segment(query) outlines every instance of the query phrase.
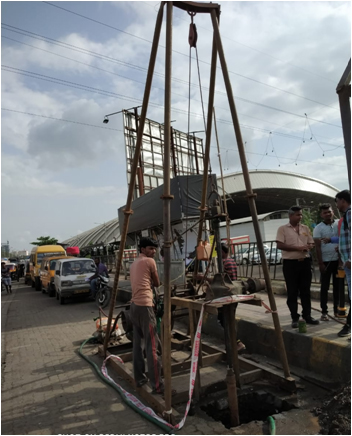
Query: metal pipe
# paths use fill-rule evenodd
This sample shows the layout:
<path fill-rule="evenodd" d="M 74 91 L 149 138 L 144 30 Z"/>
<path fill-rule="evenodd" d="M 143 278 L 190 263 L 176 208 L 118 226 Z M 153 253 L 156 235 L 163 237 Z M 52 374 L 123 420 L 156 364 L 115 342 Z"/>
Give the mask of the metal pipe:
<path fill-rule="evenodd" d="M 171 83 L 172 61 L 172 23 L 173 3 L 169 1 L 167 5 L 166 34 L 165 67 L 165 82 L 164 125 L 164 178 L 163 193 L 162 197 L 163 201 L 163 219 L 164 241 L 164 315 L 163 347 L 163 366 L 165 393 L 165 407 L 166 411 L 171 410 L 171 313 L 171 249 L 172 241 L 170 211 L 170 203 L 173 197 L 170 193 L 170 163 L 171 141 L 170 135 L 171 133 Z"/>
<path fill-rule="evenodd" d="M 136 175 L 142 141 L 144 127 L 148 105 L 150 94 L 157 52 L 161 30 L 163 15 L 163 9 L 165 2 L 162 2 L 159 9 L 156 24 L 152 46 L 150 59 L 146 83 L 140 120 L 137 137 L 136 148 L 131 169 L 131 178 L 129 186 L 127 200 L 124 212 L 124 223 L 122 231 L 118 256 L 116 263 L 116 272 L 114 280 L 106 331 L 107 331 L 104 342 L 104 355 L 105 357 L 110 337 L 110 330 L 116 298 L 119 279 L 119 273 L 121 268 L 123 256 L 123 251 L 125 247 L 130 216 L 132 213 L 131 206 L 135 184 Z"/>
<path fill-rule="evenodd" d="M 217 55 L 216 42 L 214 37 L 213 39 L 212 55 L 211 64 L 210 81 L 209 88 L 208 109 L 207 120 L 206 141 L 204 157 L 204 168 L 201 203 L 200 210 L 200 221 L 197 239 L 197 248 L 202 238 L 202 233 L 206 208 L 206 202 L 208 182 L 208 172 L 210 157 L 211 132 L 212 128 L 212 109 L 214 105 L 214 98 L 216 75 L 216 69 Z M 198 260 L 196 259 L 193 276 L 193 284 L 196 285 L 196 279 L 198 271 Z M 216 12 L 214 11 L 215 15 L 216 17 Z"/>
<path fill-rule="evenodd" d="M 283 340 L 282 333 L 275 300 L 273 292 L 266 258 L 256 210 L 255 199 L 256 194 L 253 193 L 248 169 L 246 159 L 245 151 L 233 95 L 232 88 L 229 76 L 221 39 L 216 13 L 212 10 L 211 15 L 216 43 L 228 98 L 239 152 L 249 205 L 253 222 L 259 252 L 261 257 L 264 276 L 270 303 L 275 331 L 280 358 L 284 371 L 285 377 L 290 377 L 290 372 Z"/>

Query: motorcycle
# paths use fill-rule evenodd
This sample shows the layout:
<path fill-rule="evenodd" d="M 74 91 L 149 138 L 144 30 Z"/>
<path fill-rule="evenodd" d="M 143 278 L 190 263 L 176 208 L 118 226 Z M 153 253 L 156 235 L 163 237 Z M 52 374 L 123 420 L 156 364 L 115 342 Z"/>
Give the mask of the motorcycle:
<path fill-rule="evenodd" d="M 110 301 L 112 293 L 112 287 L 108 286 L 110 279 L 104 276 L 100 275 L 99 276 L 97 281 L 97 285 L 98 289 L 97 291 L 95 300 L 99 307 L 103 308 L 107 307 Z"/>

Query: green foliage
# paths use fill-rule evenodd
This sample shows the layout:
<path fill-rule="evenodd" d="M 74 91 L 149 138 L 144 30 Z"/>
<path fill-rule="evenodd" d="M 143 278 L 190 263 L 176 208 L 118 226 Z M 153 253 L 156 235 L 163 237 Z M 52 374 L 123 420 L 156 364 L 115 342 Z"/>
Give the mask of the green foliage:
<path fill-rule="evenodd" d="M 302 212 L 303 215 L 302 220 L 302 224 L 307 225 L 312 232 L 313 230 L 313 224 L 318 224 L 321 220 L 321 218 L 319 212 L 316 208 L 311 208 L 309 209 L 303 209 Z"/>
<path fill-rule="evenodd" d="M 42 236 L 37 238 L 37 241 L 33 242 L 30 243 L 30 244 L 38 246 L 49 245 L 56 245 L 58 244 L 58 240 L 49 236 Z"/>

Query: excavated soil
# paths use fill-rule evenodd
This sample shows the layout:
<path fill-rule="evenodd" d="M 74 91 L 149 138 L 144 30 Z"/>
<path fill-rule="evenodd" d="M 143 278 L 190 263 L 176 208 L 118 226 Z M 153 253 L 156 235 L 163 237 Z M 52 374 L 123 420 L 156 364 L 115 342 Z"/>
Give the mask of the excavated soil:
<path fill-rule="evenodd" d="M 313 411 L 318 418 L 321 426 L 320 434 L 327 435 L 351 435 L 351 387 L 349 381 L 349 385 L 334 393 L 331 399 L 324 402 L 321 408 L 319 407 L 314 408 Z"/>

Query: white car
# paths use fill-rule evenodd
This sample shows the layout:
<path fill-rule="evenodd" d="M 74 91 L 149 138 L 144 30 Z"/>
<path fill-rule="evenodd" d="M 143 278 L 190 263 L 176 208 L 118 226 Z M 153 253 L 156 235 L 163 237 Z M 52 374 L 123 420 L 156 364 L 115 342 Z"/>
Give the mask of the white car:
<path fill-rule="evenodd" d="M 259 251 L 256 251 L 250 259 L 251 263 L 256 264 L 260 264 L 262 263 L 261 258 Z M 264 247 L 265 256 L 268 260 L 268 257 L 270 253 L 270 249 Z"/>
<path fill-rule="evenodd" d="M 270 254 L 270 249 L 267 253 L 266 256 L 268 263 L 273 264 L 281 264 L 282 262 L 282 254 L 281 250 L 273 247 Z"/>
<path fill-rule="evenodd" d="M 55 290 L 57 299 L 60 300 L 60 304 L 64 304 L 66 298 L 84 295 L 88 295 L 90 292 L 90 283 L 89 278 L 95 274 L 96 268 L 94 261 L 92 259 L 84 258 L 63 258 L 56 261 L 54 281 Z"/>
<path fill-rule="evenodd" d="M 237 251 L 235 251 L 236 261 L 239 264 L 243 264 L 245 265 L 253 262 L 254 259 L 254 263 L 261 263 L 255 261 L 259 259 L 259 253 L 257 249 L 257 246 L 252 246 L 249 248 L 241 248 Z M 268 246 L 264 244 L 263 246 L 265 251 L 269 250 Z"/>

